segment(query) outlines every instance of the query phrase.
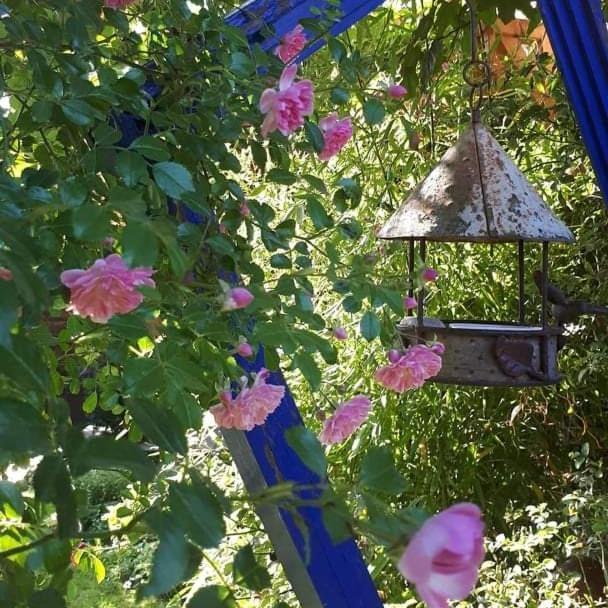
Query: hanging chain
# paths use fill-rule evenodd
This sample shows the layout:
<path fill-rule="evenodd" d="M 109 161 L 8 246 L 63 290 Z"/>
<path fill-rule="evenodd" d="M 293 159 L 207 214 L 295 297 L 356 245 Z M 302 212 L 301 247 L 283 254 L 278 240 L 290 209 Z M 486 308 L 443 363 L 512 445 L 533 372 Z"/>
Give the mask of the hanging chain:
<path fill-rule="evenodd" d="M 470 98 L 470 102 L 471 118 L 473 122 L 480 122 L 480 110 L 484 96 L 484 87 L 490 86 L 491 78 L 491 71 L 488 62 L 478 59 L 478 47 L 477 43 L 478 29 L 478 24 L 477 13 L 474 4 L 474 0 L 465 0 L 470 11 L 471 35 L 471 57 L 469 61 L 465 66 L 463 70 L 463 77 L 466 83 L 471 87 Z"/>

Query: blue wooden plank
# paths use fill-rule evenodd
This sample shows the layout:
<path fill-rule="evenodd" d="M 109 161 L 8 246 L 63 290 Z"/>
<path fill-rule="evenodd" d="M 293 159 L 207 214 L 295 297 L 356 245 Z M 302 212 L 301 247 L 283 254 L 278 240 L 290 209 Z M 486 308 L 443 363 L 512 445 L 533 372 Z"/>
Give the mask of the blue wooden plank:
<path fill-rule="evenodd" d="M 600 0 L 539 0 L 539 8 L 556 57 L 559 68 L 586 147 L 596 174 L 599 186 L 608 206 L 608 32 Z"/>
<path fill-rule="evenodd" d="M 319 19 L 321 15 L 331 7 L 332 11 L 338 10 L 341 14 L 333 24 L 328 32 L 335 36 L 340 34 L 380 5 L 384 0 L 342 0 L 330 3 L 326 0 L 249 0 L 225 18 L 227 23 L 239 28 L 245 33 L 252 44 L 259 44 L 266 50 L 270 51 L 276 46 L 283 35 L 291 30 L 303 19 Z M 306 58 L 323 46 L 324 41 L 319 39 L 308 46 L 298 57 L 298 62 Z M 314 40 L 319 35 L 309 32 L 310 39 Z"/>
<path fill-rule="evenodd" d="M 298 511 L 306 528 L 306 533 L 302 532 L 289 512 L 281 510 L 281 515 L 298 550 L 323 606 L 330 608 L 380 608 L 382 603 L 355 541 L 351 539 L 338 544 L 333 543 L 323 522 L 321 509 L 314 507 L 301 507 Z M 292 481 L 304 485 L 315 485 L 321 482 L 318 476 L 306 467 L 285 440 L 285 432 L 295 426 L 303 426 L 303 421 L 288 389 L 280 407 L 269 417 L 266 424 L 246 433 L 246 437 L 267 484 L 272 485 L 285 481 Z M 261 350 L 254 362 L 239 358 L 239 362 L 245 371 L 254 372 L 264 367 L 264 356 Z M 273 384 L 287 386 L 281 372 L 272 372 L 268 381 Z M 299 493 L 303 499 L 316 499 L 320 494 L 320 490 L 307 490 Z"/>

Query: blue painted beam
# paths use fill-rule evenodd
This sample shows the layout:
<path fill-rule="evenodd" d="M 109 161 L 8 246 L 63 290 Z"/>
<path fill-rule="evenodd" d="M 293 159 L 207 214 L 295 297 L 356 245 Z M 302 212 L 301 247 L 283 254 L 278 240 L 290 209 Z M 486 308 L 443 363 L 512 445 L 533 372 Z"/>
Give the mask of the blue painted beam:
<path fill-rule="evenodd" d="M 251 44 L 258 44 L 267 51 L 271 51 L 278 43 L 282 36 L 293 29 L 302 19 L 318 19 L 329 10 L 340 13 L 327 33 L 335 36 L 343 32 L 382 4 L 383 0 L 338 0 L 330 2 L 326 0 L 249 0 L 226 17 L 226 23 L 242 30 Z M 324 41 L 318 38 L 319 34 L 308 32 L 311 42 L 297 59 L 301 61 L 311 55 L 324 45 Z"/>
<path fill-rule="evenodd" d="M 321 509 L 317 507 L 300 507 L 298 512 L 307 529 L 304 534 L 290 512 L 280 509 L 280 515 L 298 552 L 303 566 L 306 570 L 322 606 L 330 608 L 381 608 L 382 604 L 358 547 L 353 538 L 334 545 L 323 522 Z M 295 403 L 280 372 L 273 372 L 268 379 L 269 383 L 286 386 L 287 390 L 280 407 L 270 416 L 265 424 L 244 434 L 267 485 L 271 486 L 286 481 L 292 481 L 303 486 L 318 485 L 322 480 L 305 466 L 286 442 L 285 432 L 294 426 L 302 426 L 303 422 Z M 264 354 L 260 351 L 254 362 L 239 357 L 240 366 L 247 372 L 257 372 L 264 366 Z M 320 490 L 307 490 L 298 493 L 301 498 L 314 500 L 320 496 Z M 307 606 L 300 597 L 301 606 Z"/>
<path fill-rule="evenodd" d="M 599 186 L 608 206 L 608 32 L 600 0 L 539 0 L 539 8 L 573 109 L 586 147 L 596 174 Z"/>

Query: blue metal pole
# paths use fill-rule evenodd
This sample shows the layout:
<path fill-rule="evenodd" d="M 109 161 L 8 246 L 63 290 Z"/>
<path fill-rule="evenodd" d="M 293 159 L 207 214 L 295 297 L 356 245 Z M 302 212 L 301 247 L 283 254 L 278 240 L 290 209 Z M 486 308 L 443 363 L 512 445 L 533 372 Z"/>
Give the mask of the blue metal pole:
<path fill-rule="evenodd" d="M 539 0 L 539 8 L 556 57 L 559 68 L 586 147 L 596 174 L 599 185 L 608 206 L 608 31 L 600 0 Z"/>

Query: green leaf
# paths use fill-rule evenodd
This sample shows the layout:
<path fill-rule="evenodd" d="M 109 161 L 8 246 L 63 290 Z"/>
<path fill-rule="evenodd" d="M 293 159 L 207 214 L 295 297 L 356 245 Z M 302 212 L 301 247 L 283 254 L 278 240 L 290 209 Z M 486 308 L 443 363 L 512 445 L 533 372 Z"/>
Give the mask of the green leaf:
<path fill-rule="evenodd" d="M 363 316 L 360 322 L 360 329 L 361 333 L 366 340 L 370 341 L 378 337 L 380 333 L 380 322 L 376 314 L 372 311 L 367 311 Z"/>
<path fill-rule="evenodd" d="M 86 126 L 91 125 L 94 121 L 95 112 L 93 107 L 89 104 L 81 100 L 74 99 L 62 101 L 61 106 L 62 112 L 69 121 L 79 126 Z"/>
<path fill-rule="evenodd" d="M 283 269 L 287 269 L 293 267 L 290 259 L 287 255 L 283 254 L 273 254 L 270 259 L 270 263 L 273 268 Z"/>
<path fill-rule="evenodd" d="M 33 407 L 26 403 L 5 399 L 0 399 L 0 453 L 5 452 L 12 454 L 43 454 L 49 447 L 49 429 L 42 415 Z"/>
<path fill-rule="evenodd" d="M 401 493 L 405 490 L 406 484 L 404 479 L 397 469 L 395 468 L 390 450 L 385 447 L 372 447 L 367 452 L 364 458 L 361 469 L 360 480 L 361 485 L 370 490 L 382 492 L 392 495 L 397 495 Z"/>
<path fill-rule="evenodd" d="M 271 586 L 271 579 L 267 569 L 257 562 L 251 545 L 247 545 L 238 550 L 233 563 L 233 577 L 235 584 L 243 586 L 254 591 L 260 591 Z"/>
<path fill-rule="evenodd" d="M 225 532 L 225 526 L 221 506 L 212 492 L 198 476 L 193 476 L 192 483 L 188 484 L 184 482 L 170 485 L 169 503 L 173 514 L 180 522 L 190 539 L 202 548 L 216 547 L 221 541 Z"/>
<path fill-rule="evenodd" d="M 66 205 L 70 207 L 77 207 L 84 203 L 88 195 L 88 188 L 86 183 L 83 179 L 75 177 L 70 177 L 59 184 L 59 193 L 61 201 Z"/>
<path fill-rule="evenodd" d="M 230 68 L 233 73 L 240 77 L 244 78 L 252 74 L 255 69 L 255 64 L 249 56 L 241 52 L 234 52 L 230 54 Z"/>
<path fill-rule="evenodd" d="M 125 439 L 115 440 L 113 438 L 100 436 L 82 440 L 69 455 L 72 470 L 75 475 L 81 475 L 93 469 L 109 470 L 116 469 L 132 474 L 137 480 L 144 482 L 152 481 L 156 473 L 157 466 L 145 453 L 140 447 Z"/>
<path fill-rule="evenodd" d="M 19 489 L 15 484 L 8 481 L 0 480 L 0 506 L 7 503 L 17 515 L 22 516 L 24 509 L 24 502 Z"/>
<path fill-rule="evenodd" d="M 18 315 L 19 300 L 14 286 L 12 282 L 0 281 L 0 345 L 8 349 L 11 349 L 11 330 L 17 321 Z"/>
<path fill-rule="evenodd" d="M 165 143 L 157 137 L 147 135 L 139 137 L 131 143 L 130 148 L 138 152 L 147 158 L 154 161 L 167 161 L 170 157 L 170 153 Z"/>
<path fill-rule="evenodd" d="M 272 168 L 266 175 L 266 180 L 279 184 L 286 185 L 290 185 L 294 184 L 297 180 L 297 176 L 290 172 L 279 168 Z"/>
<path fill-rule="evenodd" d="M 158 239 L 154 230 L 152 230 L 147 222 L 139 221 L 129 221 L 122 234 L 121 245 L 122 243 L 122 256 L 126 263 L 131 267 L 140 266 L 154 266 L 156 262 L 159 252 Z"/>
<path fill-rule="evenodd" d="M 182 427 L 178 418 L 171 411 L 152 402 L 138 399 L 128 401 L 127 408 L 136 423 L 147 438 L 163 450 L 173 453 L 179 453 L 186 455 L 188 449 L 185 431 Z"/>
<path fill-rule="evenodd" d="M 173 198 L 179 199 L 184 194 L 195 191 L 191 173 L 182 165 L 174 162 L 167 161 L 158 163 L 153 166 L 153 176 L 158 186 L 164 193 Z"/>
<path fill-rule="evenodd" d="M 318 191 L 323 194 L 327 193 L 327 189 L 324 181 L 317 177 L 313 175 L 308 174 L 304 174 L 302 177 L 314 188 Z"/>
<path fill-rule="evenodd" d="M 187 608 L 239 608 L 230 589 L 217 585 L 200 588 L 191 598 L 187 604 Z"/>
<path fill-rule="evenodd" d="M 164 383 L 164 375 L 161 363 L 156 359 L 138 357 L 128 359 L 125 364 L 123 377 L 126 387 L 127 392 L 132 395 L 142 396 L 152 394 L 162 388 Z"/>
<path fill-rule="evenodd" d="M 116 170 L 127 187 L 134 187 L 148 175 L 148 165 L 142 156 L 137 153 L 129 151 L 123 151 L 118 156 L 116 162 Z"/>
<path fill-rule="evenodd" d="M 330 96 L 333 103 L 340 104 L 347 104 L 350 98 L 350 95 L 346 89 L 339 87 L 334 87 L 331 91 Z"/>
<path fill-rule="evenodd" d="M 77 533 L 78 529 L 78 521 L 75 495 L 68 470 L 64 460 L 58 454 L 52 454 L 44 457 L 35 471 L 33 482 L 37 500 L 44 502 L 51 502 L 55 504 L 58 524 L 58 534 L 60 538 L 68 538 Z"/>
<path fill-rule="evenodd" d="M 184 532 L 179 523 L 167 514 L 157 511 L 153 511 L 147 515 L 146 520 L 160 537 L 160 541 L 154 556 L 149 582 L 141 588 L 139 596 L 144 597 L 157 596 L 168 592 L 185 579 L 188 571 L 190 553 L 188 544 L 185 537 Z"/>
<path fill-rule="evenodd" d="M 333 219 L 329 216 L 322 203 L 316 197 L 309 196 L 306 200 L 307 211 L 312 221 L 315 228 L 319 230 L 333 226 Z"/>
<path fill-rule="evenodd" d="M 43 361 L 40 351 L 32 341 L 21 335 L 12 335 L 11 340 L 11 346 L 0 345 L 0 372 L 13 380 L 18 386 L 41 393 L 47 393 L 50 380 L 47 366 Z"/>
<path fill-rule="evenodd" d="M 68 608 L 65 600 L 60 593 L 55 589 L 50 587 L 41 591 L 37 591 L 31 595 L 28 601 L 28 608 Z"/>
<path fill-rule="evenodd" d="M 286 431 L 285 436 L 288 445 L 293 449 L 304 464 L 322 479 L 326 478 L 327 463 L 324 449 L 315 434 L 310 430 L 302 426 L 296 426 Z"/>
<path fill-rule="evenodd" d="M 321 152 L 324 146 L 325 142 L 324 137 L 321 131 L 317 125 L 307 120 L 304 125 L 305 134 L 307 139 L 313 148 L 315 152 Z"/>
<path fill-rule="evenodd" d="M 306 352 L 299 352 L 293 359 L 293 367 L 298 368 L 306 379 L 313 390 L 317 390 L 321 386 L 322 376 L 320 370 L 312 355 Z"/>
<path fill-rule="evenodd" d="M 98 401 L 98 397 L 97 392 L 93 391 L 90 395 L 87 396 L 82 405 L 82 409 L 84 413 L 90 414 L 95 411 Z"/>
<path fill-rule="evenodd" d="M 267 159 L 267 154 L 266 150 L 263 145 L 258 142 L 253 141 L 250 144 L 251 151 L 254 162 L 263 173 L 266 167 Z"/>
<path fill-rule="evenodd" d="M 363 107 L 363 111 L 366 122 L 371 125 L 375 125 L 380 123 L 383 121 L 385 114 L 385 109 L 383 104 L 378 100 L 372 98 L 365 102 Z"/>
<path fill-rule="evenodd" d="M 74 235 L 77 239 L 88 241 L 100 241 L 108 235 L 110 231 L 110 210 L 106 207 L 94 204 L 83 204 L 72 211 L 72 227 Z"/>
<path fill-rule="evenodd" d="M 142 337 L 148 335 L 148 329 L 145 323 L 145 320 L 141 313 L 134 312 L 126 315 L 116 315 L 109 320 L 108 325 L 116 335 L 132 340 L 137 340 Z"/>
<path fill-rule="evenodd" d="M 342 42 L 335 38 L 330 38 L 328 41 L 328 46 L 330 53 L 332 57 L 336 63 L 340 63 L 341 61 L 347 54 L 346 48 Z"/>

